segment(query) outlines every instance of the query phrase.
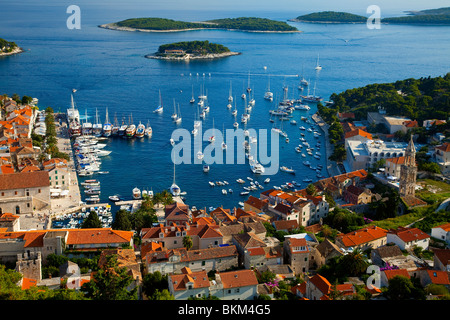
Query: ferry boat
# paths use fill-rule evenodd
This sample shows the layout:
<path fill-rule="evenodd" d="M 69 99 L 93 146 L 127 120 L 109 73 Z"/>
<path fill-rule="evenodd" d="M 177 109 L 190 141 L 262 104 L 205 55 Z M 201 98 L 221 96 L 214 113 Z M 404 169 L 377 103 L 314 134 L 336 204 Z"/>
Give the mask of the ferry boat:
<path fill-rule="evenodd" d="M 73 97 L 73 94 L 71 94 L 71 106 L 67 111 L 67 118 L 69 126 L 69 132 L 70 136 L 74 136 L 75 137 L 81 135 L 82 131 L 82 129 L 80 123 L 80 118 L 78 109 L 75 109 Z"/>
<path fill-rule="evenodd" d="M 280 169 L 280 170 L 288 173 L 295 174 L 295 170 L 294 170 L 291 168 L 289 168 L 285 166 L 281 166 Z"/>
<path fill-rule="evenodd" d="M 136 200 L 141 198 L 141 190 L 139 188 L 135 187 L 132 191 L 132 195 L 133 199 L 135 199 Z"/>
<path fill-rule="evenodd" d="M 135 136 L 136 130 L 136 126 L 133 124 L 129 125 L 126 129 L 125 134 L 127 138 L 131 138 Z"/>
<path fill-rule="evenodd" d="M 136 137 L 139 138 L 143 138 L 145 134 L 145 125 L 140 122 L 138 126 L 137 127 L 135 134 Z"/>

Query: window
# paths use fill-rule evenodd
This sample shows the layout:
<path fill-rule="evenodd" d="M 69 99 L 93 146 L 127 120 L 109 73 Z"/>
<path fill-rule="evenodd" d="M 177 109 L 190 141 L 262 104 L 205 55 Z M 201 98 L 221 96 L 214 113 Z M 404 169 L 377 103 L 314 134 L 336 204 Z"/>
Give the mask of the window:
<path fill-rule="evenodd" d="M 239 287 L 238 289 L 237 287 L 235 290 L 235 293 L 239 293 L 240 291 Z"/>
<path fill-rule="evenodd" d="M 18 195 L 18 191 L 15 191 L 15 195 Z"/>
<path fill-rule="evenodd" d="M 230 294 L 231 294 L 231 290 L 227 290 L 227 293 Z"/>
<path fill-rule="evenodd" d="M 205 266 L 205 261 L 202 261 L 201 265 L 204 266 Z"/>
<path fill-rule="evenodd" d="M 1 195 L 4 196 L 4 192 L 2 192 Z"/>

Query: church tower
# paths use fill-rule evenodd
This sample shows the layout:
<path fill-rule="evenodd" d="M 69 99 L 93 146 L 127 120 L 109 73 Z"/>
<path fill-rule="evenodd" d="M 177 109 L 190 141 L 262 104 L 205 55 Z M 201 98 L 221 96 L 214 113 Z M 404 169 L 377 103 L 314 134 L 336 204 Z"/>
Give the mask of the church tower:
<path fill-rule="evenodd" d="M 405 151 L 405 160 L 401 167 L 400 173 L 399 188 L 399 193 L 401 197 L 411 196 L 414 197 L 415 195 L 416 178 L 417 170 L 415 159 L 416 150 L 413 141 L 413 137 L 411 134 L 411 138 Z"/>

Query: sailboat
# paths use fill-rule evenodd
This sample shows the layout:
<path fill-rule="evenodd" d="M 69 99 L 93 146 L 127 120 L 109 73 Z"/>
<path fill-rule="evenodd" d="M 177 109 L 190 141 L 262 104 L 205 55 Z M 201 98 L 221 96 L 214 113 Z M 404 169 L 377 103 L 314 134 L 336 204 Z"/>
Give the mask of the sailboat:
<path fill-rule="evenodd" d="M 193 103 L 195 103 L 194 93 L 193 84 L 192 87 L 192 98 L 190 100 L 191 105 Z"/>
<path fill-rule="evenodd" d="M 222 150 L 226 150 L 227 148 L 227 146 L 225 142 L 225 138 L 224 123 L 223 126 L 223 132 L 222 136 L 223 135 Z"/>
<path fill-rule="evenodd" d="M 176 118 L 175 119 L 175 123 L 177 123 L 177 124 L 181 122 L 182 120 L 180 108 L 178 103 L 178 113 Z"/>
<path fill-rule="evenodd" d="M 232 89 L 232 84 L 230 80 L 230 84 L 229 95 L 228 100 L 229 102 L 233 102 Z"/>
<path fill-rule="evenodd" d="M 316 86 L 316 82 L 314 85 L 313 91 L 313 95 L 310 95 L 309 92 L 309 86 L 308 89 L 308 93 L 306 96 L 302 96 L 300 97 L 304 100 L 302 101 L 313 102 L 319 102 L 323 100 L 323 98 L 319 96 L 316 96 L 315 94 Z"/>
<path fill-rule="evenodd" d="M 170 191 L 173 196 L 179 196 L 181 192 L 181 191 L 179 187 L 176 183 L 175 180 L 175 163 L 174 166 L 174 170 L 173 183 L 170 188 Z"/>
<path fill-rule="evenodd" d="M 270 77 L 269 75 L 268 81 L 268 85 L 267 90 L 264 96 L 265 101 L 266 100 L 273 101 L 273 94 L 270 90 Z"/>
<path fill-rule="evenodd" d="M 176 110 L 176 108 L 175 99 L 173 99 L 174 108 L 174 112 L 171 117 L 174 121 L 178 116 Z"/>
<path fill-rule="evenodd" d="M 157 108 L 152 112 L 157 113 L 162 113 L 163 111 L 163 107 L 161 95 L 161 91 L 159 89 L 159 104 Z"/>
<path fill-rule="evenodd" d="M 300 81 L 300 85 L 302 85 L 298 87 L 301 88 L 303 87 L 301 86 L 308 86 L 309 84 L 309 82 L 305 79 L 303 75 L 304 75 L 303 70 L 303 65 L 302 68 L 302 77 Z"/>
<path fill-rule="evenodd" d="M 246 94 L 244 88 L 244 81 L 243 83 L 243 92 L 241 96 L 242 99 L 246 99 Z"/>
<path fill-rule="evenodd" d="M 144 135 L 149 137 L 149 139 L 152 135 L 152 126 L 151 128 L 150 123 L 148 120 L 147 125 L 145 129 Z"/>
<path fill-rule="evenodd" d="M 319 55 L 318 53 L 317 60 L 315 70 L 317 70 L 318 71 L 322 69 L 322 66 L 319 65 Z"/>
<path fill-rule="evenodd" d="M 209 142 L 211 143 L 215 141 L 214 131 L 215 133 L 214 124 L 214 117 L 213 119 L 213 128 L 212 132 L 213 130 L 213 135 L 209 137 Z"/>
<path fill-rule="evenodd" d="M 111 135 L 112 131 L 112 125 L 109 120 L 108 115 L 108 108 L 106 108 L 106 117 L 105 122 L 103 126 L 103 136 L 108 137 Z"/>
<path fill-rule="evenodd" d="M 96 123 L 94 123 L 92 129 L 93 127 L 93 135 L 97 137 L 100 137 L 102 134 L 102 125 L 99 120 L 97 107 L 96 109 Z"/>
<path fill-rule="evenodd" d="M 82 135 L 88 135 L 92 134 L 92 122 L 91 124 L 88 120 L 87 114 L 87 110 L 85 110 L 85 121 L 82 126 Z"/>
<path fill-rule="evenodd" d="M 250 70 L 248 76 L 248 81 L 247 92 L 250 93 L 252 89 L 251 90 L 250 83 Z"/>
<path fill-rule="evenodd" d="M 236 104 L 236 100 L 234 104 L 235 104 L 235 107 L 233 111 L 232 110 L 232 115 L 236 117 L 237 113 Z"/>
<path fill-rule="evenodd" d="M 111 130 L 112 135 L 117 135 L 119 131 L 120 128 L 118 122 L 117 117 L 115 112 L 114 119 L 114 123 Z"/>

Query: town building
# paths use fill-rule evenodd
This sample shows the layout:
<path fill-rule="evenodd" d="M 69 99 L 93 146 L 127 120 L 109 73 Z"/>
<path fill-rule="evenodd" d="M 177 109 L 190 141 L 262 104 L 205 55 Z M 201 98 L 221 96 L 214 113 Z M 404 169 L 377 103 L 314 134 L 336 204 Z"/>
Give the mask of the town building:
<path fill-rule="evenodd" d="M 393 243 L 399 246 L 400 250 L 406 250 L 411 249 L 415 246 L 421 247 L 423 250 L 427 250 L 429 245 L 430 236 L 421 230 L 417 228 L 412 228 L 398 227 L 396 230 L 392 229 L 389 230 L 386 235 L 387 237 L 387 243 Z"/>
<path fill-rule="evenodd" d="M 36 171 L 38 172 L 15 173 L 5 175 L 0 173 L 0 213 L 5 212 L 13 213 L 17 215 L 22 214 L 28 214 L 33 212 L 33 210 L 40 210 L 50 205 L 50 193 L 49 174 L 45 171 Z"/>
<path fill-rule="evenodd" d="M 444 241 L 450 246 L 450 223 L 447 223 L 431 228 L 431 237 Z"/>
<path fill-rule="evenodd" d="M 290 237 L 285 239 L 283 245 L 284 261 L 291 266 L 295 274 L 304 273 L 308 272 L 309 268 L 310 260 L 310 250 L 306 240 L 307 239 Z"/>
<path fill-rule="evenodd" d="M 399 182 L 399 195 L 402 197 L 415 197 L 415 191 L 417 171 L 417 167 L 415 159 L 416 150 L 413 142 L 413 138 L 411 134 L 411 138 L 405 151 L 405 158 L 404 162 L 401 166 Z"/>
<path fill-rule="evenodd" d="M 433 258 L 434 263 L 433 265 L 434 269 L 443 271 L 450 272 L 450 249 L 435 249 L 433 250 L 434 254 L 434 260 Z"/>
<path fill-rule="evenodd" d="M 439 166 L 440 170 L 443 175 L 448 176 L 450 175 L 450 143 L 446 142 L 439 146 L 436 146 L 435 149 L 434 154 L 434 158 L 436 162 Z"/>
<path fill-rule="evenodd" d="M 387 243 L 387 232 L 386 230 L 376 226 L 370 226 L 346 234 L 338 235 L 335 242 L 337 246 L 345 250 L 358 248 L 363 251 L 370 248 L 374 249 Z"/>

